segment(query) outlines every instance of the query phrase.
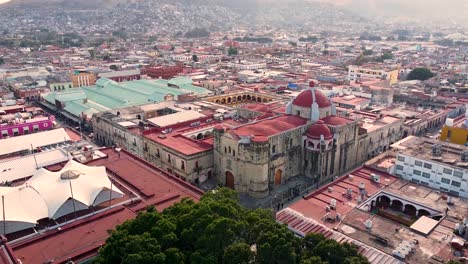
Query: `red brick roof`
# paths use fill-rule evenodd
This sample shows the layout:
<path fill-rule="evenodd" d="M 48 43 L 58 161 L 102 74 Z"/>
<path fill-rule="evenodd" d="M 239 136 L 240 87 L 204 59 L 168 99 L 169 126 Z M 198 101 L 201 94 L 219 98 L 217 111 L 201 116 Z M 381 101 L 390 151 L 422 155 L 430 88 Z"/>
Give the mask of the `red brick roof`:
<path fill-rule="evenodd" d="M 305 119 L 297 116 L 289 115 L 283 115 L 275 118 L 267 119 L 251 124 L 245 125 L 232 130 L 236 136 L 263 136 L 268 137 L 305 125 L 308 121 Z"/>

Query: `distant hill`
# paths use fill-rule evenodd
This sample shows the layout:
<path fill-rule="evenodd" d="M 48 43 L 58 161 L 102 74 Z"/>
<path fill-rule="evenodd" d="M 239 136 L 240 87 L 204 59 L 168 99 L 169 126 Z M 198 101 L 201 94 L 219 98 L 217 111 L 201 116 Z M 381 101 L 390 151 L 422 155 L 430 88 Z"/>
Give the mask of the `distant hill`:
<path fill-rule="evenodd" d="M 102 8 L 111 7 L 120 3 L 130 2 L 127 0 L 10 0 L 2 5 L 9 6 L 17 6 L 35 8 L 52 8 L 56 7 L 69 8 Z"/>
<path fill-rule="evenodd" d="M 388 17 L 392 16 L 408 17 L 415 16 L 429 18 L 464 18 L 468 12 L 468 0 L 451 0 L 447 1 L 435 0 L 316 0 L 319 1 L 334 4 L 339 7 L 342 7 L 366 16 L 384 16 Z"/>

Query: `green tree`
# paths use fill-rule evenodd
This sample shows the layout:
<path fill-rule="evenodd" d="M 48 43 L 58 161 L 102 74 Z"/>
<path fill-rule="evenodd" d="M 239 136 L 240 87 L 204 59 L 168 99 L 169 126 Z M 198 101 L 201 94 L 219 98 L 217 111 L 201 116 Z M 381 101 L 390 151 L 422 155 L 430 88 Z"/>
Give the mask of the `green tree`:
<path fill-rule="evenodd" d="M 92 49 L 88 50 L 88 51 L 90 55 L 91 60 L 92 59 L 95 59 L 95 50 L 93 49 Z"/>
<path fill-rule="evenodd" d="M 249 245 L 245 243 L 235 243 L 230 245 L 226 248 L 224 252 L 224 256 L 225 264 L 247 264 L 252 262 L 254 254 L 251 250 Z"/>
<path fill-rule="evenodd" d="M 233 56 L 238 55 L 238 51 L 237 49 L 233 47 L 229 47 L 228 51 L 228 55 L 231 56 Z"/>
<path fill-rule="evenodd" d="M 373 53 L 373 51 L 371 50 L 367 50 L 367 49 L 363 51 L 363 55 L 368 56 L 372 55 Z"/>
<path fill-rule="evenodd" d="M 192 54 L 192 61 L 194 62 L 198 62 L 199 61 L 198 56 L 194 54 L 193 56 Z"/>
<path fill-rule="evenodd" d="M 384 52 L 386 53 L 382 54 L 380 58 L 382 59 L 380 60 L 386 60 L 391 59 L 393 58 L 393 54 L 390 52 Z"/>
<path fill-rule="evenodd" d="M 433 77 L 434 77 L 434 74 L 427 68 L 415 68 L 408 74 L 407 79 L 408 80 L 419 80 L 424 81 Z"/>
<path fill-rule="evenodd" d="M 235 191 L 225 188 L 219 188 L 205 194 L 198 203 L 186 198 L 166 209 L 161 213 L 150 207 L 144 212 L 140 212 L 135 219 L 129 220 L 120 225 L 114 230 L 110 232 L 110 236 L 94 261 L 99 264 L 116 263 L 152 263 L 175 264 L 189 263 L 194 264 L 215 264 L 219 263 L 230 264 L 248 264 L 253 263 L 264 264 L 322 264 L 329 263 L 366 264 L 366 260 L 358 254 L 355 247 L 346 243 L 342 245 L 334 240 L 329 240 L 320 235 L 311 234 L 302 239 L 294 235 L 285 225 L 281 225 L 276 222 L 270 210 L 263 209 L 249 210 L 240 205 L 238 195 Z"/>

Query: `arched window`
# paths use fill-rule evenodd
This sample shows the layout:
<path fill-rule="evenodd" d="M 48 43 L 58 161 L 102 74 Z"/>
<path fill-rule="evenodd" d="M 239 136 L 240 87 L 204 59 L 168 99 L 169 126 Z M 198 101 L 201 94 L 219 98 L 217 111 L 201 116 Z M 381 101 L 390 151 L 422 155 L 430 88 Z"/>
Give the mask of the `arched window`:
<path fill-rule="evenodd" d="M 235 150 L 233 150 L 233 155 L 235 158 Z"/>
<path fill-rule="evenodd" d="M 227 147 L 225 147 L 224 150 L 225 153 L 227 153 Z"/>
<path fill-rule="evenodd" d="M 228 152 L 231 153 L 231 147 L 229 145 Z"/>

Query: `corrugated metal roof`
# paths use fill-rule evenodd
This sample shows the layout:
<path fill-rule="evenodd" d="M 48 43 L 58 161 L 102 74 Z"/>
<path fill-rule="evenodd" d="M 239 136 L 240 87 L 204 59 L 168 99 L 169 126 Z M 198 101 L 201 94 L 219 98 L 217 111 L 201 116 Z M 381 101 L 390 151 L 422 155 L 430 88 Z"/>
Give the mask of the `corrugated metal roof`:
<path fill-rule="evenodd" d="M 287 208 L 277 213 L 276 217 L 278 222 L 287 224 L 289 229 L 295 233 L 303 237 L 310 233 L 322 233 L 326 238 L 335 240 L 340 243 L 348 243 L 353 244 L 359 247 L 359 253 L 366 257 L 370 263 L 377 264 L 403 264 L 403 262 L 386 253 L 345 235 L 339 232 L 333 230 L 325 226 L 310 218 L 304 216 L 298 212 L 290 208 Z"/>

